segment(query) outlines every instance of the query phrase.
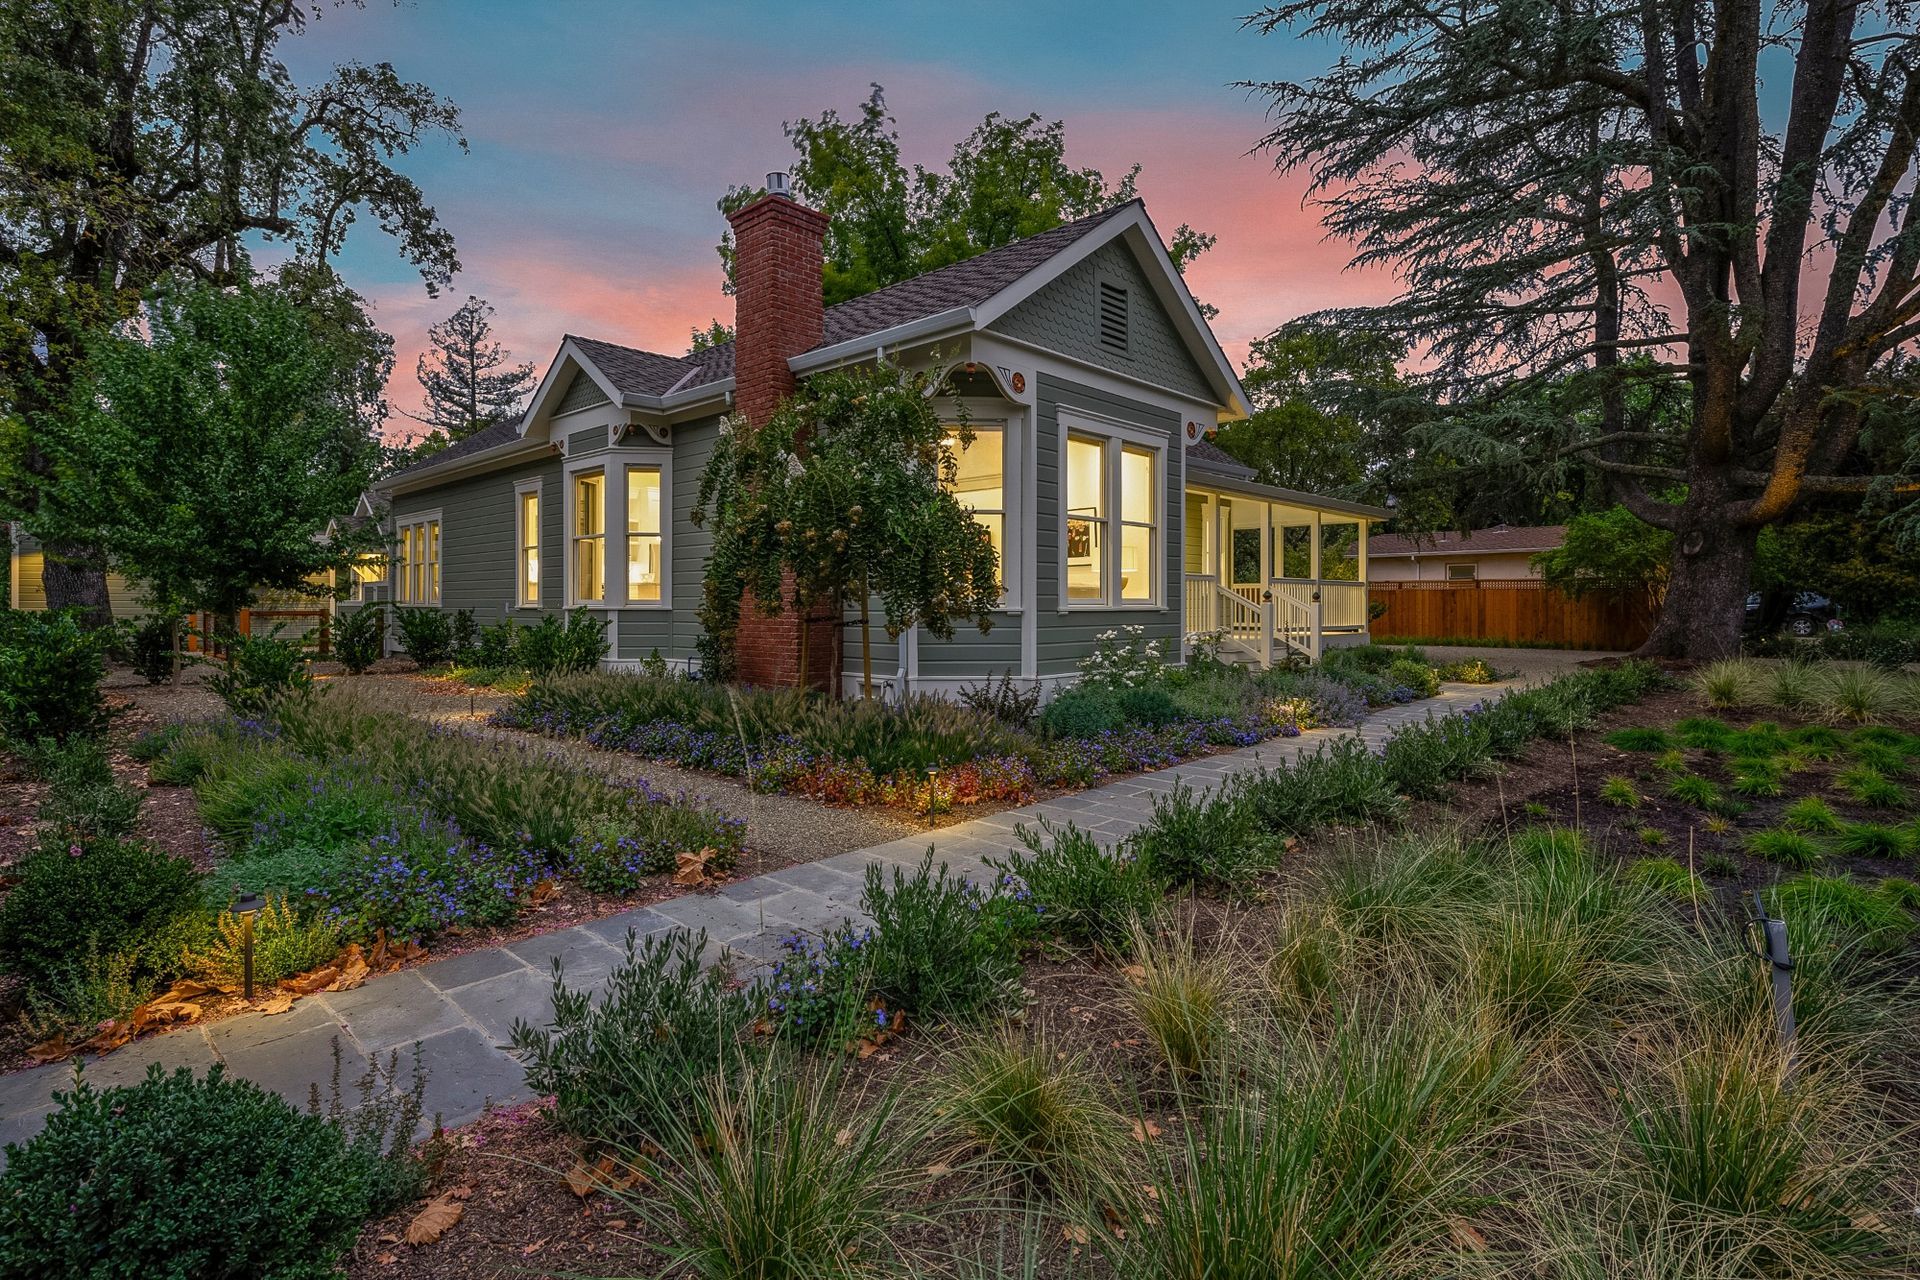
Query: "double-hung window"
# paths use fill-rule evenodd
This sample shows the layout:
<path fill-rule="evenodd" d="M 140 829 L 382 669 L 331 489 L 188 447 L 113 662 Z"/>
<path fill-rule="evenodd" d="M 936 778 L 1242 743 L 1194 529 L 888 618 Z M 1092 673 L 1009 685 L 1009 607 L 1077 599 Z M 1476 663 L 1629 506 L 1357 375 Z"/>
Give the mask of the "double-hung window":
<path fill-rule="evenodd" d="M 537 608 L 540 603 L 540 525 L 541 487 L 538 481 L 523 484 L 516 489 L 516 601 L 520 607 Z"/>
<path fill-rule="evenodd" d="M 626 468 L 627 598 L 630 602 L 656 603 L 662 600 L 664 577 L 662 524 L 663 496 L 661 467 L 656 465 L 630 465 Z"/>
<path fill-rule="evenodd" d="M 350 567 L 350 584 L 348 603 L 364 603 L 372 598 L 371 588 L 385 581 L 390 564 L 384 555 L 373 554 L 357 557 Z"/>
<path fill-rule="evenodd" d="M 576 473 L 572 480 L 572 531 L 571 552 L 573 571 L 572 592 L 574 604 L 598 604 L 605 600 L 605 471 L 596 470 Z"/>
<path fill-rule="evenodd" d="M 942 442 L 943 449 L 954 461 L 954 479 L 949 489 L 962 505 L 970 510 L 974 519 L 986 532 L 997 558 L 1000 591 L 1005 594 L 1008 575 L 1006 561 L 1006 448 L 1007 432 L 1002 425 L 971 427 L 972 442 L 963 444 L 957 430 L 950 431 Z"/>
<path fill-rule="evenodd" d="M 1158 599 L 1162 576 L 1161 485 L 1162 450 L 1118 438 L 1070 431 L 1065 440 L 1064 603 L 1068 606 L 1153 605 Z"/>
<path fill-rule="evenodd" d="M 404 518 L 399 524 L 398 598 L 400 603 L 412 605 L 438 605 L 440 601 L 441 521 L 437 514 Z"/>

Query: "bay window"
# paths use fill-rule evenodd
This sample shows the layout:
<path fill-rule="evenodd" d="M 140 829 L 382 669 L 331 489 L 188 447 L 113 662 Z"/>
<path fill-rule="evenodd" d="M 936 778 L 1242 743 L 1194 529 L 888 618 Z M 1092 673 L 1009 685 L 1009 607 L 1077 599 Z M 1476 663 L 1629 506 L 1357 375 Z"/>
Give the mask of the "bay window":
<path fill-rule="evenodd" d="M 1064 603 L 1068 606 L 1153 605 L 1159 598 L 1163 574 L 1160 488 L 1161 450 L 1116 438 L 1070 432 L 1065 441 L 1064 484 Z"/>
<path fill-rule="evenodd" d="M 662 474 L 660 466 L 628 466 L 626 470 L 627 544 L 627 600 L 635 602 L 659 602 L 662 598 L 663 574 L 662 501 Z"/>
<path fill-rule="evenodd" d="M 605 594 L 605 472 L 596 470 L 577 474 L 572 479 L 572 529 L 571 552 L 573 570 L 572 590 L 574 603 L 593 604 L 603 602 Z"/>

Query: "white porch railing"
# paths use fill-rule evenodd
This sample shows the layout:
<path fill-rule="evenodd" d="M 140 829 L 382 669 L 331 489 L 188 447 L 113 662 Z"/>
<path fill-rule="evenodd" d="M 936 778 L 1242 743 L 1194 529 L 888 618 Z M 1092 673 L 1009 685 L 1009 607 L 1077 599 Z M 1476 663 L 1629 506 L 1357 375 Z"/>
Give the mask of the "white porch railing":
<path fill-rule="evenodd" d="M 1272 602 L 1250 599 L 1239 591 L 1222 586 L 1213 575 L 1190 575 L 1186 576 L 1185 608 L 1187 633 L 1219 635 L 1223 646 L 1254 660 L 1263 668 L 1271 665 L 1272 645 L 1276 632 Z"/>
<path fill-rule="evenodd" d="M 1350 581 L 1274 580 L 1264 588 L 1258 584 L 1221 585 L 1213 574 L 1187 576 L 1187 629 L 1189 633 L 1219 634 L 1239 651 L 1255 657 L 1264 665 L 1270 665 L 1274 650 L 1270 644 L 1262 653 L 1253 642 L 1253 632 L 1264 616 L 1271 641 L 1317 661 L 1323 651 L 1325 634 L 1330 631 L 1364 632 L 1367 624 L 1367 583 Z"/>

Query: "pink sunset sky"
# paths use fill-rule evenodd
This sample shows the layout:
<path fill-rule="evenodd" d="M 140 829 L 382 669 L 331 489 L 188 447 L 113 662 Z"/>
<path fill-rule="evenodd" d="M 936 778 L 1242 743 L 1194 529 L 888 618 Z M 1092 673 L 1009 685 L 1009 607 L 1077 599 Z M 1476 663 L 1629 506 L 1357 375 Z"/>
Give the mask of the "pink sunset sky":
<path fill-rule="evenodd" d="M 1280 175 L 1254 148 L 1265 127 L 1264 103 L 1231 86 L 1234 80 L 1309 75 L 1335 55 L 1329 48 L 1241 30 L 1238 5 L 1180 7 L 1138 5 L 744 5 L 721 8 L 558 1 L 540 6 L 427 0 L 389 8 L 328 11 L 286 50 L 296 75 L 310 82 L 341 60 L 386 61 L 460 104 L 470 151 L 432 142 L 403 162 L 456 238 L 463 267 L 451 290 L 433 298 L 370 222 L 356 228 L 339 265 L 396 341 L 395 410 L 419 407 L 414 368 L 428 328 L 472 293 L 495 305 L 497 338 L 542 370 L 567 331 L 677 355 L 694 327 L 733 317 L 713 248 L 725 226 L 714 202 L 730 184 L 754 182 L 792 157 L 781 123 L 832 107 L 853 116 L 873 81 L 884 85 L 907 162 L 942 168 L 952 146 L 990 111 L 1064 120 L 1071 164 L 1099 167 L 1112 181 L 1137 161 L 1146 207 L 1164 236 L 1184 221 L 1220 238 L 1187 275 L 1195 295 L 1220 308 L 1215 330 L 1232 358 L 1285 320 L 1326 307 L 1384 301 L 1395 287 L 1387 272 L 1346 270 L 1347 246 L 1326 239 L 1298 174 Z M 420 428 L 397 413 L 389 433 L 410 436 Z"/>

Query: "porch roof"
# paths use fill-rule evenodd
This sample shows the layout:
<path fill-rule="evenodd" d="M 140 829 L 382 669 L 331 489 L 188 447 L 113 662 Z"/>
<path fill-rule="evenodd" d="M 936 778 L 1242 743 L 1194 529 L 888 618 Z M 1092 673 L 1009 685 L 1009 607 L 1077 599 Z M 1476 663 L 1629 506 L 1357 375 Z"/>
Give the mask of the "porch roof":
<path fill-rule="evenodd" d="M 1385 521 L 1392 514 L 1385 508 L 1264 484 L 1252 478 L 1253 472 L 1207 440 L 1189 446 L 1186 453 L 1188 489 L 1201 489 L 1257 498 L 1315 510 L 1334 512 L 1374 521 Z"/>

